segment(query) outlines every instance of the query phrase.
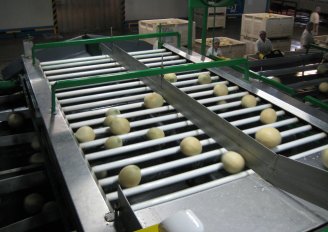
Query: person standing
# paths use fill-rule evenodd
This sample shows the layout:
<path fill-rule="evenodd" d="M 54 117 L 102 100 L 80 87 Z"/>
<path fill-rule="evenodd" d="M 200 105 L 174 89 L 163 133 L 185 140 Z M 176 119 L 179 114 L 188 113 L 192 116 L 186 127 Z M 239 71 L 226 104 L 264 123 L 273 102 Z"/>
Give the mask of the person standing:
<path fill-rule="evenodd" d="M 318 31 L 320 18 L 319 14 L 321 9 L 318 5 L 312 13 L 311 12 L 310 18 L 310 22 L 314 23 L 313 24 L 313 34 L 314 36 L 318 35 Z"/>
<path fill-rule="evenodd" d="M 264 56 L 269 54 L 271 53 L 273 49 L 271 41 L 267 38 L 266 37 L 266 32 L 264 31 L 260 31 L 259 35 L 259 39 L 256 41 L 255 46 L 256 53 L 260 59 L 263 59 Z"/>
<path fill-rule="evenodd" d="M 302 48 L 304 48 L 308 51 L 309 47 L 310 49 L 310 44 L 312 44 L 314 43 L 314 39 L 312 33 L 313 28 L 313 24 L 314 23 L 310 22 L 306 25 L 306 27 L 303 32 L 300 39 L 301 44 Z"/>
<path fill-rule="evenodd" d="M 206 56 L 216 56 L 220 57 L 222 56 L 222 52 L 220 48 L 219 49 L 220 43 L 220 39 L 218 37 L 214 37 L 216 38 L 213 38 L 212 45 L 207 51 Z"/>

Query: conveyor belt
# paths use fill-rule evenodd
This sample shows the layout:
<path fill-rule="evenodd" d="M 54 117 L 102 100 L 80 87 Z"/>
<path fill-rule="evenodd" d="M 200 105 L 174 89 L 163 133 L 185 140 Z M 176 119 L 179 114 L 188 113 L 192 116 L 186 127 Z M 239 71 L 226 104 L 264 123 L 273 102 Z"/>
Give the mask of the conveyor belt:
<path fill-rule="evenodd" d="M 141 167 L 142 182 L 139 186 L 123 190 L 134 210 L 141 210 L 166 202 L 181 198 L 245 178 L 253 173 L 250 169 L 234 175 L 228 175 L 223 169 L 220 157 L 226 150 L 209 137 L 167 103 L 162 107 L 147 110 L 143 106 L 143 99 L 146 94 L 152 92 L 150 88 L 144 85 L 142 81 L 134 79 L 101 85 L 75 88 L 58 91 L 56 95 L 64 117 L 73 133 L 83 125 L 91 126 L 96 134 L 96 140 L 79 144 L 84 157 L 98 177 L 99 184 L 111 205 L 115 204 L 117 197 L 116 186 L 118 173 L 121 168 L 129 164 L 135 164 Z M 283 143 L 271 151 L 295 159 L 314 154 L 328 147 L 327 134 L 318 127 L 295 115 L 287 109 L 257 96 L 258 106 L 245 109 L 241 107 L 241 98 L 251 90 L 244 88 L 245 84 L 237 84 L 206 70 L 201 70 L 194 72 L 185 72 L 177 73 L 177 82 L 172 84 L 245 133 L 253 137 L 255 132 L 260 128 L 268 126 L 276 127 L 282 133 Z M 39 63 L 44 76 L 51 84 L 58 80 L 79 78 L 127 71 L 107 55 L 100 56 L 45 62 Z M 109 136 L 108 128 L 102 125 L 105 118 L 105 113 L 111 106 L 121 110 L 121 117 L 127 118 L 131 124 L 131 133 L 118 136 L 123 140 L 124 147 L 107 150 L 102 146 Z M 191 62 L 175 54 L 167 49 L 129 53 L 148 67 L 157 67 Z M 179 141 L 188 136 L 194 136 L 198 138 L 203 146 L 202 154 L 190 157 L 184 157 L 180 152 Z M 262 125 L 259 120 L 259 114 L 262 110 L 271 107 L 277 111 L 278 117 L 277 122 L 270 125 Z M 155 126 L 165 131 L 166 137 L 160 139 L 148 141 L 145 137 L 147 130 Z M 228 85 L 229 95 L 223 96 L 213 96 L 213 87 L 220 82 Z M 200 73 L 210 73 L 213 83 L 201 85 L 197 84 L 197 78 Z M 323 222 L 321 218 L 313 224 L 309 225 L 308 229 Z M 311 210 L 307 210 L 307 214 L 311 214 Z M 260 206 L 266 202 L 259 202 Z M 223 100 L 227 102 L 216 103 Z M 316 160 L 319 165 L 321 160 Z M 105 172 L 105 176 L 99 177 Z"/>

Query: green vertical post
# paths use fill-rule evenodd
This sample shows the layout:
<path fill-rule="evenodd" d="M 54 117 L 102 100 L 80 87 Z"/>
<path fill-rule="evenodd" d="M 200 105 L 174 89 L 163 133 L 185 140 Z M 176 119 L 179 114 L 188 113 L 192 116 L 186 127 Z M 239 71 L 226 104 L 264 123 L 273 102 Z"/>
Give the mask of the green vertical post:
<path fill-rule="evenodd" d="M 191 50 L 192 50 L 192 41 L 193 25 L 193 18 L 194 20 L 193 16 L 194 10 L 193 11 L 192 1 L 194 0 L 189 0 L 188 3 L 188 49 Z"/>
<path fill-rule="evenodd" d="M 207 29 L 207 19 L 208 11 L 208 7 L 205 6 L 204 9 L 203 7 L 204 11 L 202 21 L 202 38 L 201 51 L 201 55 L 205 56 L 206 52 L 205 49 L 206 51 L 206 45 Z"/>

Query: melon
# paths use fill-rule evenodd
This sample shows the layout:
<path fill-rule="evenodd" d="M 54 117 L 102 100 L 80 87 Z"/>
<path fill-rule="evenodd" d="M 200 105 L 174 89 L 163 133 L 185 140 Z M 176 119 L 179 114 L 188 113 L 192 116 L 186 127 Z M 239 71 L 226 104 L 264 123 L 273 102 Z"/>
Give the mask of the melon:
<path fill-rule="evenodd" d="M 328 169 L 328 148 L 327 148 L 321 152 L 321 159 L 324 166 L 324 167 Z"/>
<path fill-rule="evenodd" d="M 198 83 L 201 84 L 208 84 L 212 82 L 212 80 L 210 74 L 206 73 L 203 73 L 199 75 L 198 78 Z"/>
<path fill-rule="evenodd" d="M 243 97 L 241 101 L 241 105 L 245 108 L 255 107 L 257 105 L 257 101 L 255 97 L 252 95 L 248 94 L 244 96 Z"/>
<path fill-rule="evenodd" d="M 146 134 L 146 137 L 150 140 L 157 139 L 165 137 L 165 134 L 163 130 L 159 128 L 155 127 L 152 127 L 154 128 L 149 129 Z"/>
<path fill-rule="evenodd" d="M 277 118 L 277 116 L 276 111 L 271 108 L 269 108 L 262 110 L 262 111 L 260 115 L 260 121 L 265 124 L 268 124 L 276 122 Z"/>
<path fill-rule="evenodd" d="M 111 108 L 106 111 L 106 116 L 113 115 L 117 115 L 121 114 L 120 110 L 116 108 Z"/>
<path fill-rule="evenodd" d="M 29 163 L 33 164 L 37 164 L 44 163 L 44 157 L 42 153 L 34 153 L 29 159 Z"/>
<path fill-rule="evenodd" d="M 10 114 L 9 115 L 7 121 L 8 121 L 8 125 L 13 128 L 19 128 L 23 126 L 24 124 L 24 120 L 25 122 L 24 116 L 18 113 L 12 113 Z"/>
<path fill-rule="evenodd" d="M 122 139 L 120 137 L 116 136 L 112 136 L 110 137 L 106 140 L 104 145 L 106 149 L 111 149 L 115 148 L 120 147 L 123 145 Z"/>
<path fill-rule="evenodd" d="M 106 116 L 106 117 L 103 123 L 105 126 L 110 127 L 111 123 L 112 123 L 113 119 L 117 117 L 116 115 L 110 115 Z"/>
<path fill-rule="evenodd" d="M 320 83 L 319 87 L 319 91 L 323 93 L 328 93 L 328 82 L 323 82 L 321 83 Z"/>
<path fill-rule="evenodd" d="M 180 148 L 182 153 L 187 156 L 191 156 L 199 154 L 202 152 L 202 145 L 198 139 L 194 137 L 187 137 L 183 139 L 180 144 Z"/>
<path fill-rule="evenodd" d="M 128 188 L 136 186 L 140 183 L 141 179 L 141 171 L 139 167 L 135 165 L 127 165 L 129 166 L 125 166 L 119 173 L 118 180 L 120 185 L 125 188 Z"/>
<path fill-rule="evenodd" d="M 156 93 L 149 93 L 151 94 L 147 94 L 144 98 L 144 104 L 145 108 L 149 108 L 148 109 L 160 107 L 164 104 L 164 100 L 162 96 Z"/>
<path fill-rule="evenodd" d="M 35 150 L 37 151 L 40 150 L 40 141 L 37 135 L 34 135 L 32 138 L 31 143 L 31 147 Z"/>
<path fill-rule="evenodd" d="M 115 135 L 119 135 L 129 133 L 130 131 L 130 123 L 127 119 L 123 118 L 116 117 L 114 118 L 113 118 L 111 123 L 110 124 L 110 128 L 111 132 Z"/>
<path fill-rule="evenodd" d="M 222 96 L 227 95 L 229 91 L 226 85 L 224 84 L 218 84 L 216 85 L 215 86 L 213 92 L 216 96 Z"/>
<path fill-rule="evenodd" d="M 271 127 L 265 127 L 267 128 L 262 128 L 257 131 L 255 135 L 256 140 L 258 141 L 265 146 L 269 148 L 273 148 L 280 144 L 282 140 L 282 138 L 279 131 L 275 128 Z"/>
<path fill-rule="evenodd" d="M 83 143 L 84 142 L 92 141 L 94 140 L 96 136 L 95 133 L 91 127 L 87 126 L 82 126 L 76 131 L 75 136 L 79 142 Z"/>
<path fill-rule="evenodd" d="M 245 161 L 243 157 L 238 153 L 233 151 L 228 151 L 222 156 L 221 161 L 223 164 L 224 169 L 229 173 L 233 174 L 236 173 L 237 173 L 244 169 L 245 165 Z"/>
<path fill-rule="evenodd" d="M 177 81 L 177 77 L 175 73 L 166 73 L 168 74 L 164 74 L 163 78 L 167 81 L 171 83 L 173 83 Z"/>
<path fill-rule="evenodd" d="M 24 208 L 27 213 L 31 215 L 38 213 L 40 210 L 41 212 L 42 207 L 44 203 L 44 199 L 40 194 L 36 193 L 34 193 L 27 195 L 24 199 Z"/>

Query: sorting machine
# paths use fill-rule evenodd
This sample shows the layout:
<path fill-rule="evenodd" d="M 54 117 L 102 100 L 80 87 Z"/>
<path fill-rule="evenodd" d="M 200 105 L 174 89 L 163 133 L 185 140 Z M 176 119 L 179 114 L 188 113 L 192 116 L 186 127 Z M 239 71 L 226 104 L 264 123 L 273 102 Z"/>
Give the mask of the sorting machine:
<path fill-rule="evenodd" d="M 248 78 L 248 69 L 246 60 L 213 61 L 196 53 L 164 44 L 162 49 L 126 52 L 114 43 L 100 43 L 102 54 L 92 56 L 84 50 L 64 57 L 43 61 L 35 50 L 32 58 L 22 58 L 25 70 L 24 88 L 32 107 L 32 114 L 37 122 L 41 136 L 61 192 L 73 218 L 76 229 L 82 231 L 133 231 L 157 224 L 176 212 L 186 209 L 191 209 L 204 225 L 206 231 L 305 231 L 324 227 L 328 221 L 328 174 L 321 161 L 321 151 L 328 148 L 328 119 L 326 114 L 262 83 Z M 111 108 L 119 109 L 122 116 L 130 121 L 131 132 L 119 136 L 123 141 L 123 147 L 106 150 L 103 144 L 111 134 L 109 128 L 103 125 L 106 111 Z M 263 146 L 253 138 L 258 129 L 267 126 L 275 127 L 282 133 L 282 143 L 270 150 Z M 140 166 L 142 175 L 141 183 L 135 187 L 123 189 L 118 185 L 118 172 L 129 164 Z M 239 152 L 245 158 L 247 166 L 241 173 L 229 174 L 224 169 L 220 157 L 228 150 Z M 202 154 L 188 157 L 181 153 L 179 145 L 182 139 L 189 136 L 198 137 L 203 147 Z M 155 91 L 164 97 L 166 103 L 161 107 L 147 110 L 143 104 L 144 95 Z M 97 135 L 94 141 L 79 143 L 73 134 L 82 126 L 91 126 Z M 270 107 L 277 111 L 278 121 L 266 126 L 261 123 L 259 115 L 262 110 Z M 151 127 L 159 127 L 166 133 L 164 138 L 148 141 L 144 135 Z M 256 107 L 246 108 L 241 107 L 241 98 L 248 93 L 257 97 Z M 214 96 L 213 89 L 217 83 L 226 83 L 230 94 L 223 96 Z M 212 83 L 200 85 L 196 79 L 200 73 L 210 73 Z M 176 72 L 178 82 L 170 83 L 163 80 L 162 74 Z"/>

